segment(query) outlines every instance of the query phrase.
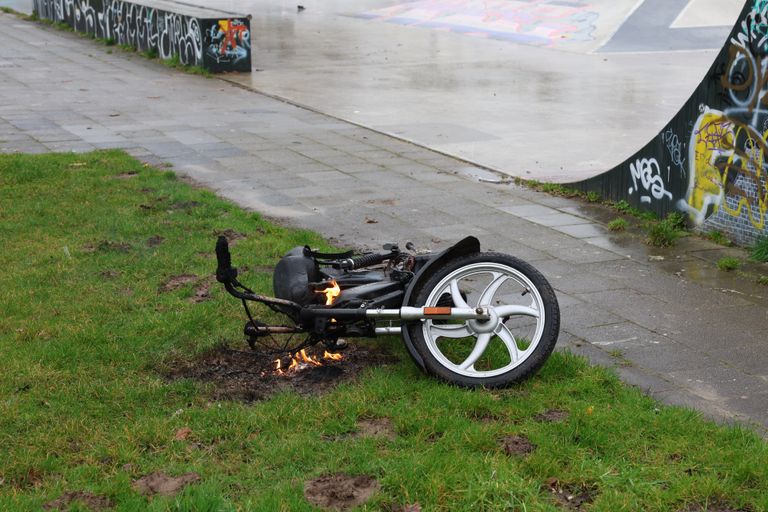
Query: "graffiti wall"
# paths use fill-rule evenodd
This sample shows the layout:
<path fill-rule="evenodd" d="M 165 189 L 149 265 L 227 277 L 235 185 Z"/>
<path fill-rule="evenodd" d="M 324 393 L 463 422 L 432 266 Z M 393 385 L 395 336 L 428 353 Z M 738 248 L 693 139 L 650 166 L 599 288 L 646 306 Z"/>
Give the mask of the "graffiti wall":
<path fill-rule="evenodd" d="M 99 38 L 114 40 L 118 44 L 130 45 L 141 51 L 155 51 L 162 59 L 170 59 L 177 55 L 181 64 L 201 66 L 213 72 L 230 71 L 251 71 L 251 50 L 250 21 L 249 17 L 227 18 L 202 18 L 181 13 L 158 10 L 149 6 L 118 0 L 34 0 L 35 13 L 41 18 L 68 24 L 76 31 L 86 33 Z"/>
<path fill-rule="evenodd" d="M 768 235 L 766 220 L 768 205 L 768 110 L 768 0 L 748 0 L 732 33 L 704 80 L 681 110 L 657 137 L 630 159 L 605 174 L 578 184 L 583 189 L 596 191 L 608 198 L 628 201 L 635 206 L 651 209 L 663 216 L 672 211 L 685 212 L 693 225 L 704 231 L 718 230 L 729 234 L 741 244 L 749 245 L 757 239 Z"/>

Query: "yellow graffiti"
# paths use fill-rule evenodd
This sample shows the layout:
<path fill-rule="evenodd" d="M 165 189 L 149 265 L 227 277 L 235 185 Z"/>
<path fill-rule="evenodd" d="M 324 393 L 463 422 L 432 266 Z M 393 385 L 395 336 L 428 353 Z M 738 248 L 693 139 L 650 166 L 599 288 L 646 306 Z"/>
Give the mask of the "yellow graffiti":
<path fill-rule="evenodd" d="M 761 135 L 749 126 L 741 123 L 735 123 L 738 127 L 736 133 L 736 141 L 744 137 L 743 149 L 737 148 L 729 159 L 723 175 L 723 183 L 729 183 L 728 176 L 733 170 L 738 175 L 745 177 L 749 176 L 754 182 L 758 190 L 757 199 L 757 204 L 753 205 L 746 193 L 734 185 L 728 188 L 729 196 L 741 196 L 737 203 L 736 208 L 730 208 L 726 201 L 722 206 L 724 212 L 735 217 L 740 217 L 743 209 L 747 209 L 750 222 L 758 230 L 762 230 L 765 226 L 765 216 L 768 203 L 768 191 L 764 184 L 764 166 L 768 136 L 768 130 Z"/>
<path fill-rule="evenodd" d="M 694 223 L 700 225 L 709 214 L 710 206 L 713 214 L 717 212 L 724 196 L 723 175 L 717 165 L 719 160 L 733 155 L 735 136 L 731 124 L 721 111 L 709 110 L 700 115 L 694 127 L 690 147 L 690 160 L 692 167 L 685 207 Z"/>
<path fill-rule="evenodd" d="M 687 196 L 679 205 L 682 210 L 687 211 L 695 224 L 701 225 L 706 218 L 720 209 L 727 214 L 738 218 L 746 208 L 750 222 L 756 229 L 761 230 L 765 227 L 765 218 L 768 207 L 768 189 L 765 184 L 765 158 L 768 153 L 768 130 L 762 135 L 749 126 L 728 116 L 721 111 L 707 110 L 699 116 L 691 136 L 690 159 L 692 166 Z M 735 184 L 737 177 L 752 180 L 758 192 L 756 200 L 751 198 Z M 726 196 L 733 199 L 739 198 L 733 208 L 724 200 Z"/>

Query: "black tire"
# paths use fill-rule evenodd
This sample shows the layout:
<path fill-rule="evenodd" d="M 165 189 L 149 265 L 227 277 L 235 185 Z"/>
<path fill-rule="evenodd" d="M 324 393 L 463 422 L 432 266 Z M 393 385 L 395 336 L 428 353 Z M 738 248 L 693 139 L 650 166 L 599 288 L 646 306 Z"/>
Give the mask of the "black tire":
<path fill-rule="evenodd" d="M 560 312 L 555 293 L 543 275 L 528 263 L 506 254 L 488 252 L 469 254 L 450 261 L 427 280 L 415 295 L 414 306 L 487 306 L 494 312 L 492 320 L 487 322 L 422 320 L 411 323 L 408 327 L 415 349 L 420 354 L 429 373 L 445 381 L 464 387 L 502 388 L 533 376 L 546 361 L 556 345 L 559 331 Z M 459 299 L 451 292 L 454 282 Z"/>

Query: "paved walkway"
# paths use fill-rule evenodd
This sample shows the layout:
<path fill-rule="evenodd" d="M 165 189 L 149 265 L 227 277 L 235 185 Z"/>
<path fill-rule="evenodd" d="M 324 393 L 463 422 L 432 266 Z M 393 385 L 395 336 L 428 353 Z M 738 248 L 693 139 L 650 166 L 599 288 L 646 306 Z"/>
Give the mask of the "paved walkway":
<path fill-rule="evenodd" d="M 583 205 L 494 181 L 495 177 L 482 170 L 425 149 L 255 93 L 219 80 L 191 76 L 79 37 L 0 13 L 0 152 L 88 151 L 97 148 L 123 148 L 149 163 L 171 162 L 174 168 L 244 206 L 321 233 L 343 244 L 375 247 L 389 241 L 413 240 L 418 246 L 439 249 L 468 234 L 478 235 L 485 248 L 508 252 L 534 263 L 550 279 L 557 291 L 563 314 L 560 346 L 614 368 L 625 379 L 666 402 L 697 407 L 711 417 L 752 421 L 764 432 L 768 427 L 768 353 L 766 349 L 767 304 L 758 291 L 746 289 L 714 272 L 702 271 L 720 250 L 702 241 L 688 240 L 688 252 L 681 256 L 668 255 L 663 262 L 649 261 L 648 248 L 629 239 L 611 237 Z M 711 281 L 705 286 L 689 280 L 689 273 Z"/>

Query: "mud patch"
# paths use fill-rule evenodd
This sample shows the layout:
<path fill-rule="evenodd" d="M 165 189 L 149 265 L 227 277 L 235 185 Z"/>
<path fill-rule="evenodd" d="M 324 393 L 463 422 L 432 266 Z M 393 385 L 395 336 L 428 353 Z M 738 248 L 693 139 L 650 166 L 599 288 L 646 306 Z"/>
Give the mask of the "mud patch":
<path fill-rule="evenodd" d="M 118 278 L 121 274 L 121 272 L 114 270 L 106 270 L 99 272 L 99 276 L 104 279 L 109 279 L 107 280 Z"/>
<path fill-rule="evenodd" d="M 357 423 L 357 431 L 355 437 L 366 438 L 382 438 L 392 440 L 396 438 L 395 429 L 390 418 L 370 418 L 368 419 L 360 419 Z"/>
<path fill-rule="evenodd" d="M 118 174 L 113 176 L 113 179 L 123 180 L 130 179 L 134 178 L 138 176 L 138 172 L 136 171 L 129 171 L 127 172 L 120 173 Z"/>
<path fill-rule="evenodd" d="M 333 510 L 347 510 L 363 504 L 373 496 L 380 487 L 379 483 L 375 478 L 364 475 L 355 476 L 343 474 L 325 475 L 305 482 L 304 496 L 313 505 Z"/>
<path fill-rule="evenodd" d="M 150 496 L 158 494 L 164 496 L 172 496 L 178 493 L 185 487 L 200 480 L 200 476 L 195 473 L 189 473 L 176 477 L 172 477 L 162 472 L 156 472 L 134 481 L 132 485 L 133 489 L 146 496 Z"/>
<path fill-rule="evenodd" d="M 156 247 L 160 245 L 165 241 L 164 237 L 157 235 L 155 235 L 151 237 L 146 241 L 146 245 L 151 248 Z"/>
<path fill-rule="evenodd" d="M 130 243 L 106 240 L 102 240 L 101 242 L 95 243 L 90 242 L 83 245 L 82 248 L 83 252 L 88 253 L 92 253 L 97 251 L 104 252 L 112 252 L 127 253 L 132 247 Z"/>
<path fill-rule="evenodd" d="M 205 282 L 196 288 L 194 296 L 190 297 L 189 301 L 193 303 L 201 303 L 210 299 L 210 295 L 211 283 Z"/>
<path fill-rule="evenodd" d="M 243 351 L 230 349 L 225 346 L 219 346 L 190 361 L 171 361 L 164 366 L 169 369 L 163 372 L 167 378 L 174 379 L 188 378 L 212 384 L 214 388 L 213 399 L 234 400 L 248 402 L 260 401 L 285 390 L 292 390 L 304 396 L 316 395 L 329 391 L 341 383 L 355 379 L 368 368 L 397 363 L 399 359 L 381 348 L 351 345 L 342 352 L 343 359 L 338 361 L 324 360 L 322 366 L 311 366 L 281 375 L 275 372 L 276 354 L 257 351 Z M 320 346 L 307 349 L 308 356 L 322 357 L 324 347 Z"/>
<path fill-rule="evenodd" d="M 542 413 L 535 415 L 533 419 L 538 422 L 543 423 L 553 423 L 560 422 L 566 420 L 569 416 L 569 412 L 564 410 L 556 409 L 551 409 Z"/>
<path fill-rule="evenodd" d="M 75 491 L 66 493 L 58 498 L 42 505 L 43 510 L 69 510 L 72 503 L 77 502 L 83 505 L 88 509 L 98 511 L 110 508 L 114 506 L 112 502 L 106 497 L 95 495 L 87 491 Z"/>
<path fill-rule="evenodd" d="M 597 494 L 597 490 L 581 485 L 564 483 L 555 478 L 550 478 L 546 484 L 546 489 L 553 497 L 558 504 L 570 510 L 582 510 L 584 506 L 591 504 L 594 500 Z"/>
<path fill-rule="evenodd" d="M 214 230 L 214 236 L 224 236 L 227 240 L 230 245 L 232 245 L 239 240 L 247 238 L 247 236 L 243 233 L 238 232 L 231 229 L 227 229 L 223 230 Z"/>
<path fill-rule="evenodd" d="M 181 274 L 183 275 L 174 276 L 169 279 L 163 283 L 159 287 L 159 292 L 164 293 L 176 290 L 182 287 L 187 284 L 198 280 L 198 276 L 191 274 Z"/>
<path fill-rule="evenodd" d="M 171 204 L 170 208 L 174 210 L 190 210 L 197 207 L 201 205 L 201 203 L 197 201 L 178 201 Z"/>
<path fill-rule="evenodd" d="M 525 456 L 533 452 L 537 448 L 527 437 L 516 435 L 508 435 L 499 440 L 499 444 L 507 456 Z"/>

